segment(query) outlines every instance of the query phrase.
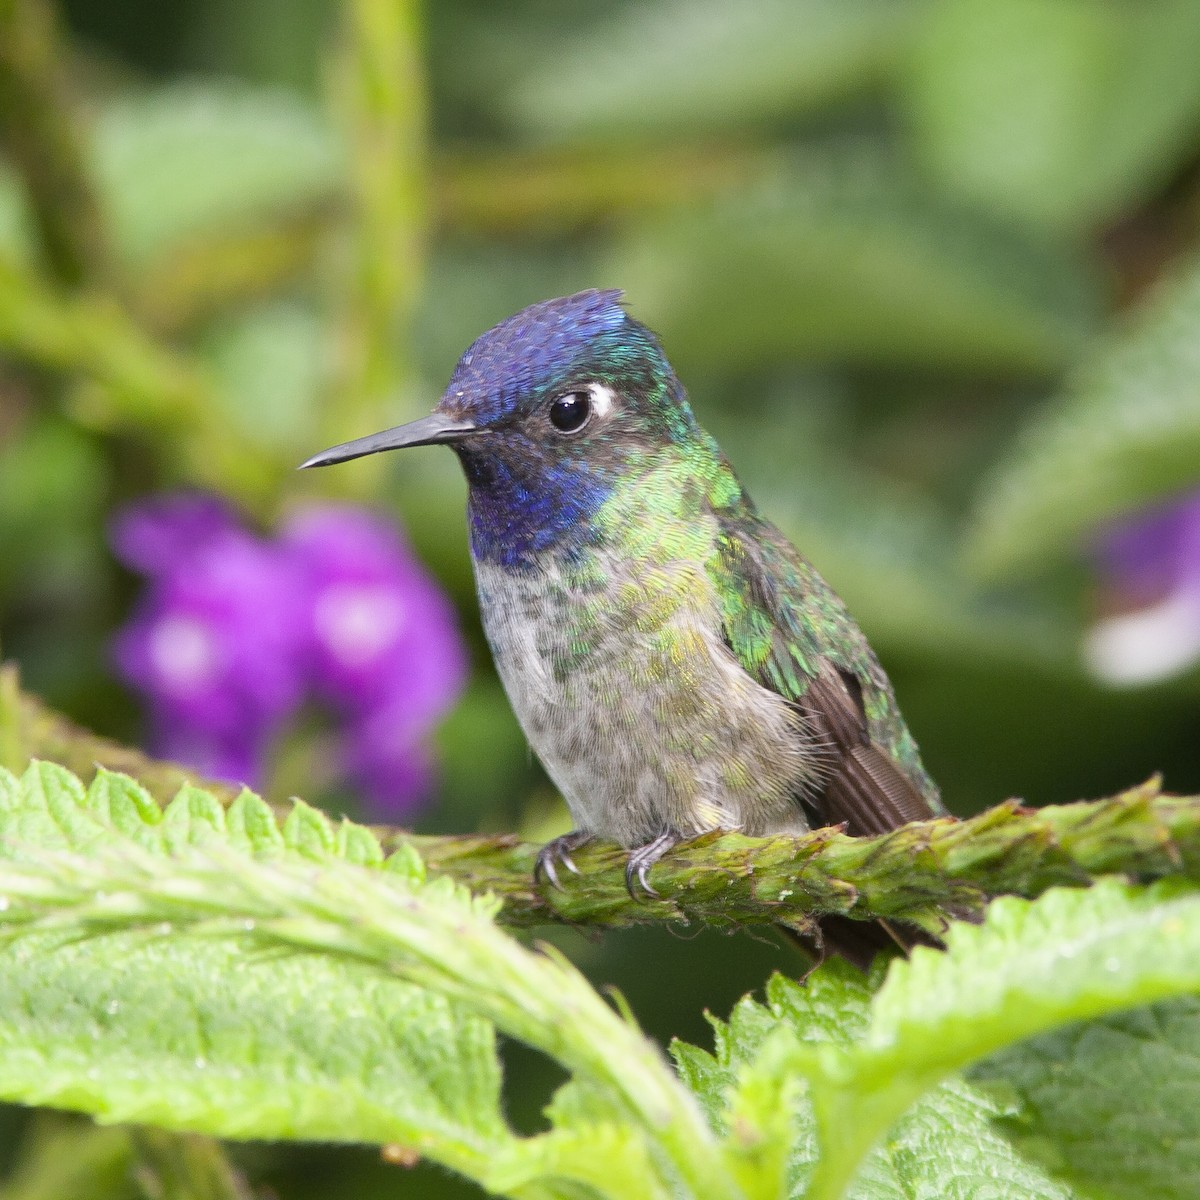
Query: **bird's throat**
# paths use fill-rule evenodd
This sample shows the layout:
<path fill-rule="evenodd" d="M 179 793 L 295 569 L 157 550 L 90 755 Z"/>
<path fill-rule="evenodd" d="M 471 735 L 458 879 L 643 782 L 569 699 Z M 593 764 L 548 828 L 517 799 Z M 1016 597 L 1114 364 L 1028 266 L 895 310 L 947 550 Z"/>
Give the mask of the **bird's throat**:
<path fill-rule="evenodd" d="M 518 457 L 500 457 L 477 452 L 460 453 L 469 486 L 468 516 L 472 556 L 478 561 L 495 564 L 510 570 L 532 570 L 543 555 L 588 543 L 596 516 L 613 490 L 609 481 L 587 462 L 570 462 L 548 466 L 543 462 L 525 462 Z"/>

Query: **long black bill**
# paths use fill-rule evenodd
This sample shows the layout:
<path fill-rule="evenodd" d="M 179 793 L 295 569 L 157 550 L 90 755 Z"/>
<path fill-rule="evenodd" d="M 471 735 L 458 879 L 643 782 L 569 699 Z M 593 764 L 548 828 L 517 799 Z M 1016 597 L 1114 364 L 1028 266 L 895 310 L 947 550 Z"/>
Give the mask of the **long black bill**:
<path fill-rule="evenodd" d="M 299 469 L 318 467 L 340 463 L 385 450 L 450 442 L 476 431 L 477 427 L 468 421 L 457 420 L 441 413 L 435 412 L 428 416 L 404 425 L 337 445 L 313 456 L 301 464 Z"/>

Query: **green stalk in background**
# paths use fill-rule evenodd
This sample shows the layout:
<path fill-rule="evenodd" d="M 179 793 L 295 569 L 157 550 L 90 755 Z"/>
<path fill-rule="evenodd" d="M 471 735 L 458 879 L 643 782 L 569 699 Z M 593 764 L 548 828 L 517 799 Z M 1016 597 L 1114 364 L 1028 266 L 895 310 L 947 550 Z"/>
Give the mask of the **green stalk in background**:
<path fill-rule="evenodd" d="M 57 12 L 46 0 L 0 0 L 0 140 L 22 177 L 32 209 L 46 265 L 58 283 L 71 287 L 97 284 L 109 275 L 109 251 L 100 209 L 85 159 L 82 139 L 74 121 L 64 73 L 65 54 Z"/>
<path fill-rule="evenodd" d="M 346 6 L 341 50 L 332 70 L 333 105 L 341 112 L 349 146 L 349 216 L 343 277 L 339 290 L 341 378 L 336 397 L 328 403 L 329 424 L 326 435 L 336 440 L 367 428 L 394 423 L 417 411 L 412 399 L 412 321 L 423 287 L 428 234 L 427 113 L 419 4 L 414 0 L 354 0 Z"/>

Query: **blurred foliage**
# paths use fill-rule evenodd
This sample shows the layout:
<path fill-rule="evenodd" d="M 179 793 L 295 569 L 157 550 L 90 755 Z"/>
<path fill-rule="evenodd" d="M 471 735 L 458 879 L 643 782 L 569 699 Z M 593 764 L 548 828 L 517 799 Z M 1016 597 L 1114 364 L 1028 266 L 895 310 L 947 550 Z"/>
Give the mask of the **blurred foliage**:
<path fill-rule="evenodd" d="M 296 477 L 292 466 L 318 447 L 395 423 L 432 405 L 462 348 L 487 326 L 533 300 L 591 285 L 624 286 L 633 312 L 660 332 L 704 422 L 717 432 L 756 497 L 845 596 L 885 661 L 928 764 L 954 810 L 966 814 L 1014 793 L 1037 803 L 1112 793 L 1160 769 L 1173 790 L 1200 792 L 1199 672 L 1141 690 L 1111 691 L 1085 674 L 1077 647 L 1100 602 L 1087 570 L 1088 539 L 1106 517 L 1200 483 L 1197 279 L 1200 209 L 1200 0 L 840 0 L 616 3 L 357 0 L 63 0 L 0 1 L 0 644 L 33 689 L 104 734 L 136 741 L 137 718 L 111 678 L 105 647 L 132 594 L 103 543 L 106 517 L 120 501 L 175 485 L 216 487 L 268 522 L 300 496 L 332 490 L 389 505 L 455 597 L 472 638 L 476 673 L 465 702 L 442 730 L 443 788 L 428 829 L 552 829 L 549 786 L 529 757 L 494 675 L 477 623 L 462 518 L 463 487 L 449 454 Z M 771 947 L 709 935 L 692 945 L 642 931 L 569 946 L 588 970 L 620 985 L 650 1032 L 702 1039 L 701 1006 L 724 1011 L 780 957 Z M 316 1151 L 272 1164 L 291 1196 L 328 1194 L 332 1172 L 356 1195 L 384 1194 L 397 1168 Z M 517 1109 L 534 1113 L 545 1068 L 524 1062 L 511 1085 Z M 460 1194 L 457 1184 L 423 1171 L 426 1194 Z"/>
<path fill-rule="evenodd" d="M 1074 541 L 1105 519 L 1136 508 L 1150 494 L 1169 494 L 1195 483 L 1200 453 L 1200 403 L 1197 378 L 1200 361 L 1196 335 L 1200 325 L 1200 258 L 1194 255 L 1178 266 L 1177 277 L 1165 280 L 1130 319 L 1129 328 L 1114 331 L 1079 362 L 1073 382 L 1029 424 L 1019 445 L 1003 458 L 981 497 L 981 510 L 969 549 L 982 570 L 998 573 L 1068 551 Z"/>

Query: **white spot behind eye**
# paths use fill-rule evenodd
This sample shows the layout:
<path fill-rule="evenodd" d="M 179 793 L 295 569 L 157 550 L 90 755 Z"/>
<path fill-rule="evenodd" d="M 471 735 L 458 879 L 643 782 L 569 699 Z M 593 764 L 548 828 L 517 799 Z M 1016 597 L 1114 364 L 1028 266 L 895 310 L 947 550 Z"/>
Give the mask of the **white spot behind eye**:
<path fill-rule="evenodd" d="M 592 404 L 593 411 L 596 417 L 601 418 L 607 415 L 612 409 L 614 402 L 614 393 L 612 389 L 603 384 L 596 382 L 592 382 L 585 386 Z"/>

